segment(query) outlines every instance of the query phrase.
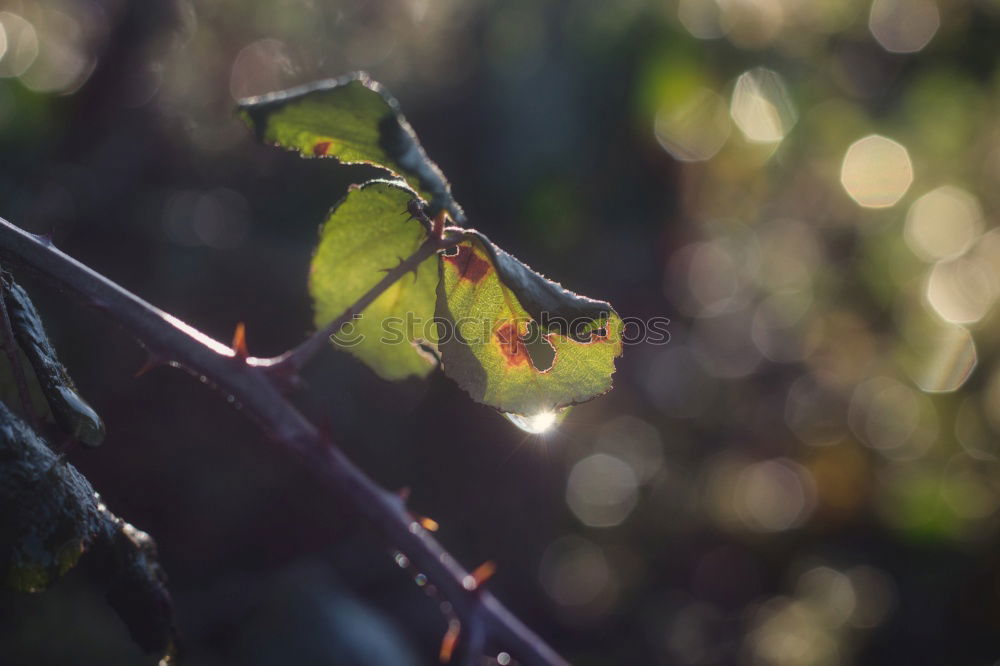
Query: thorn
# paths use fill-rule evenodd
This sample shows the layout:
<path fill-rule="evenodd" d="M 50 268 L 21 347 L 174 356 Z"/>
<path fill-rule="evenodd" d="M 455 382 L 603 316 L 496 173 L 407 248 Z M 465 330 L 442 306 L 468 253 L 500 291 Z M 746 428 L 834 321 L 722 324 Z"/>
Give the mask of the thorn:
<path fill-rule="evenodd" d="M 461 626 L 459 620 L 453 619 L 449 621 L 448 628 L 442 640 L 439 655 L 439 659 L 441 663 L 449 663 L 451 659 L 459 637 Z"/>
<path fill-rule="evenodd" d="M 417 523 L 424 529 L 431 532 L 436 532 L 440 527 L 439 523 L 431 518 L 410 511 L 408 514 L 411 519 Z M 408 488 L 404 490 L 408 490 Z"/>
<path fill-rule="evenodd" d="M 405 504 L 408 502 L 411 494 L 411 489 L 409 486 L 405 486 L 400 488 L 396 493 L 400 500 Z"/>
<path fill-rule="evenodd" d="M 38 242 L 48 247 L 54 247 L 54 240 L 53 242 L 54 235 L 54 230 L 50 230 L 50 231 L 39 234 L 32 234 Z"/>
<path fill-rule="evenodd" d="M 397 258 L 399 262 L 395 267 L 379 269 L 380 272 L 389 273 L 393 271 L 398 270 L 405 262 L 405 260 L 397 255 Z M 419 266 L 414 266 L 413 268 L 407 271 L 407 273 L 412 273 L 414 277 L 414 282 L 416 282 L 418 276 L 418 272 Z"/>
<path fill-rule="evenodd" d="M 379 272 L 388 273 L 398 269 L 402 264 L 404 260 L 397 255 L 397 259 L 399 262 L 395 267 L 379 269 Z"/>
<path fill-rule="evenodd" d="M 414 219 L 418 220 L 428 227 L 431 227 L 431 221 L 426 214 L 424 205 L 419 199 L 411 199 L 407 205 L 406 213 L 409 213 L 410 219 Z"/>
<path fill-rule="evenodd" d="M 133 379 L 138 379 L 153 369 L 165 364 L 163 360 L 158 357 L 151 354 L 146 361 L 133 375 Z"/>
<path fill-rule="evenodd" d="M 231 346 L 235 353 L 237 358 L 245 359 L 249 357 L 249 354 L 246 342 L 246 330 L 244 322 L 240 322 L 236 325 Z"/>
<path fill-rule="evenodd" d="M 495 562 L 488 560 L 475 569 L 474 571 L 463 579 L 463 586 L 470 591 L 477 589 L 491 578 L 495 573 L 497 568 Z"/>

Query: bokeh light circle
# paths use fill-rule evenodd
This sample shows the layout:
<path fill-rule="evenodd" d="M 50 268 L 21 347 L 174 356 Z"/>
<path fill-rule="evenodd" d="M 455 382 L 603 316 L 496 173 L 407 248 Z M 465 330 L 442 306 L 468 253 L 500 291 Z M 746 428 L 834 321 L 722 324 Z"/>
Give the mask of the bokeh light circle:
<path fill-rule="evenodd" d="M 912 183 L 914 175 L 911 160 L 905 147 L 899 143 L 881 135 L 870 135 L 855 142 L 848 149 L 842 162 L 841 175 L 841 183 L 848 195 L 860 205 L 869 208 L 884 208 L 893 206 L 902 198 Z"/>
<path fill-rule="evenodd" d="M 734 121 L 748 141 L 755 143 L 776 143 L 781 141 L 795 124 L 797 117 L 796 110 L 781 76 L 772 70 L 759 67 L 743 73 L 736 81 L 730 107 L 730 112 Z"/>
<path fill-rule="evenodd" d="M 11 12 L 3 11 L 0 15 L 0 21 L 5 37 L 5 49 L 0 61 L 0 77 L 17 77 L 23 74 L 33 63 L 38 56 L 39 46 L 37 34 L 33 25 L 28 21 L 19 15 Z"/>
<path fill-rule="evenodd" d="M 638 476 L 629 464 L 617 457 L 601 453 L 590 456 L 578 462 L 571 471 L 567 482 L 566 501 L 574 515 L 584 524 L 593 527 L 612 527 L 622 523 L 636 505 L 637 500 Z"/>
<path fill-rule="evenodd" d="M 945 185 L 928 192 L 915 201 L 908 210 L 904 231 L 906 242 L 916 255 L 928 262 L 957 256 L 965 251 L 983 230 L 982 212 L 977 198 L 965 190 L 954 186 Z"/>
<path fill-rule="evenodd" d="M 885 50 L 895 53 L 912 53 L 922 50 L 932 39 L 940 26 L 940 16 L 935 0 L 874 0 L 869 17 L 869 29 L 876 40 Z"/>
<path fill-rule="evenodd" d="M 992 267 L 976 256 L 963 256 L 958 258 L 936 263 L 929 274 L 926 291 L 926 298 L 933 310 L 944 320 L 953 323 L 967 324 L 976 322 L 984 318 L 1000 295 L 1000 286 L 996 282 Z"/>
<path fill-rule="evenodd" d="M 701 88 L 690 95 L 680 104 L 676 106 L 666 105 L 660 108 L 656 115 L 654 125 L 654 133 L 659 145 L 678 161 L 691 162 L 705 161 L 715 156 L 725 143 L 731 132 L 730 118 L 725 101 L 716 93 L 706 88 Z"/>

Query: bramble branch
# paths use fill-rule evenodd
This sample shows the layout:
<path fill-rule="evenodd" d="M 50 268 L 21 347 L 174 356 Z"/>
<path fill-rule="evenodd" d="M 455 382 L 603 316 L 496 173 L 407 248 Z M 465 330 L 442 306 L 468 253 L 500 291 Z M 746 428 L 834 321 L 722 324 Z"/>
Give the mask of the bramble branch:
<path fill-rule="evenodd" d="M 261 358 L 252 363 L 229 347 L 169 314 L 158 309 L 55 248 L 47 239 L 37 237 L 0 218 L 0 260 L 30 269 L 85 304 L 98 309 L 139 340 L 155 361 L 184 369 L 207 380 L 225 394 L 233 396 L 247 414 L 282 449 L 293 454 L 334 493 L 374 527 L 391 546 L 405 554 L 416 570 L 424 573 L 451 604 L 468 637 L 474 645 L 492 644 L 510 653 L 522 664 L 544 666 L 561 665 L 567 663 L 500 603 L 488 590 L 467 583 L 473 577 L 422 527 L 409 516 L 401 497 L 382 488 L 366 476 L 283 395 L 278 383 Z M 402 264 L 419 265 L 418 256 L 425 252 L 427 257 L 442 248 L 423 246 L 361 299 L 369 303 L 410 267 Z M 308 346 L 305 351 L 291 351 L 292 367 L 299 367 L 322 345 Z M 365 306 L 360 301 L 348 312 L 359 311 Z"/>

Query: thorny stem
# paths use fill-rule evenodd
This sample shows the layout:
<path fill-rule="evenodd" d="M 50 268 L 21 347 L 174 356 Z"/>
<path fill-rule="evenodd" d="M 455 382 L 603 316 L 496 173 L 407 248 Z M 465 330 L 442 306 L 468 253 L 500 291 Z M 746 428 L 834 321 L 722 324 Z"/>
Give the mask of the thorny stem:
<path fill-rule="evenodd" d="M 224 393 L 233 396 L 242 409 L 279 447 L 293 455 L 334 493 L 376 529 L 386 542 L 406 555 L 415 569 L 425 574 L 450 603 L 468 635 L 475 644 L 490 644 L 503 649 L 526 666 L 566 666 L 566 662 L 497 600 L 487 589 L 467 590 L 463 583 L 469 573 L 424 529 L 410 517 L 402 500 L 367 477 L 283 395 L 273 377 L 259 363 L 254 365 L 236 354 L 234 350 L 149 304 L 35 236 L 0 218 L 0 258 L 33 270 L 84 303 L 98 309 L 138 339 L 152 356 L 205 378 Z M 445 236 L 449 244 L 459 243 L 454 234 Z M 365 294 L 373 300 L 378 294 Z"/>
<path fill-rule="evenodd" d="M 19 399 L 25 419 L 32 427 L 37 429 L 37 416 L 34 411 L 23 366 L 19 357 L 17 344 L 14 337 L 13 328 L 5 300 L 6 281 L 3 276 L 3 269 L 0 265 L 0 327 L 2 327 L 2 345 L 9 362 L 18 392 Z"/>

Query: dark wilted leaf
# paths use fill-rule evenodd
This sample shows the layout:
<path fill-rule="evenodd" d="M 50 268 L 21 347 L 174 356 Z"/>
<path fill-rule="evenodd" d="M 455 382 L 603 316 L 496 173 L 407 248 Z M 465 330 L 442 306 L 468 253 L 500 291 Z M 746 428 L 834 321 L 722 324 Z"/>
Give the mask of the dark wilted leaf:
<path fill-rule="evenodd" d="M 10 278 L 4 278 L 4 287 L 6 304 L 17 343 L 30 363 L 57 425 L 71 436 L 91 447 L 100 445 L 105 433 L 104 424 L 96 412 L 79 394 L 67 371 L 60 362 L 43 326 L 41 318 L 25 290 Z"/>
<path fill-rule="evenodd" d="M 104 505 L 88 480 L 70 464 L 59 458 L 31 428 L 0 402 L 0 581 L 6 587 L 25 592 L 40 592 L 83 560 L 88 563 L 88 570 L 107 591 L 108 601 L 126 624 L 134 640 L 146 651 L 166 655 L 174 653 L 175 633 L 169 594 L 165 586 L 165 576 L 156 558 L 155 545 L 149 536 L 112 514 Z"/>

